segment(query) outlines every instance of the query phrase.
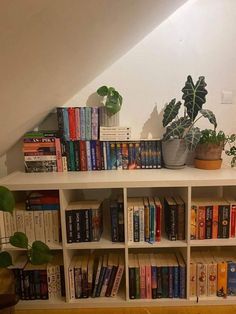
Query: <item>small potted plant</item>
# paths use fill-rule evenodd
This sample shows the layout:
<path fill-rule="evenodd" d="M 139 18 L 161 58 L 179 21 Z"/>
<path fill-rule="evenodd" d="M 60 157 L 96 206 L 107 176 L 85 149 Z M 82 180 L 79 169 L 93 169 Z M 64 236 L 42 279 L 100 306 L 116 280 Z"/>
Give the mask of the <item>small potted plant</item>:
<path fill-rule="evenodd" d="M 236 164 L 236 146 L 235 142 L 236 136 L 235 134 L 227 135 L 221 130 L 218 132 L 214 129 L 215 130 L 209 129 L 205 129 L 201 131 L 201 135 L 200 140 L 196 147 L 195 154 L 194 164 L 196 168 L 211 170 L 220 168 L 222 163 L 222 153 L 224 149 L 226 155 L 232 156 L 231 165 L 233 168 Z"/>
<path fill-rule="evenodd" d="M 205 109 L 201 109 L 206 101 L 206 97 L 207 93 L 205 80 L 204 76 L 200 76 L 195 85 L 190 74 L 182 90 L 183 94 L 182 98 L 184 101 L 183 105 L 180 101 L 176 101 L 176 99 L 172 99 L 166 106 L 164 110 L 163 120 L 162 122 L 166 130 L 163 136 L 162 143 L 162 147 L 163 159 L 165 167 L 173 169 L 184 168 L 188 152 L 195 149 L 200 139 L 201 135 L 200 129 L 196 126 L 196 122 L 203 117 L 208 119 L 215 129 L 217 125 L 215 116 L 212 111 Z"/>
<path fill-rule="evenodd" d="M 102 86 L 97 90 L 97 94 L 102 97 L 103 106 L 100 107 L 100 113 L 99 111 L 100 117 L 100 125 L 103 126 L 118 126 L 119 124 L 119 112 L 121 108 L 123 102 L 123 98 L 120 94 L 114 87 Z"/>

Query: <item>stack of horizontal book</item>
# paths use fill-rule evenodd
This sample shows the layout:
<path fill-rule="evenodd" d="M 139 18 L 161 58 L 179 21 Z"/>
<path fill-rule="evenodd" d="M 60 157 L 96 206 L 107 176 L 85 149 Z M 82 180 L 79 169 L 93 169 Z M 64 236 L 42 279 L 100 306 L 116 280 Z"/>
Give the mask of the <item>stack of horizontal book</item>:
<path fill-rule="evenodd" d="M 121 280 L 123 275 L 124 269 L 124 258 L 121 254 L 115 253 L 108 253 L 110 254 L 98 255 L 91 254 L 87 255 L 74 256 L 69 267 L 69 284 L 70 298 L 73 299 L 93 297 L 115 297 L 119 290 Z"/>
<path fill-rule="evenodd" d="M 3 216 L 5 237 L 9 237 L 16 232 L 22 232 L 26 234 L 28 238 L 29 243 L 39 240 L 46 243 L 47 245 L 58 244 L 61 242 L 61 232 L 60 215 L 59 196 L 58 191 L 52 191 L 32 191 L 27 195 L 24 203 L 18 203 L 15 205 L 15 209 L 11 215 L 9 212 L 3 212 Z"/>

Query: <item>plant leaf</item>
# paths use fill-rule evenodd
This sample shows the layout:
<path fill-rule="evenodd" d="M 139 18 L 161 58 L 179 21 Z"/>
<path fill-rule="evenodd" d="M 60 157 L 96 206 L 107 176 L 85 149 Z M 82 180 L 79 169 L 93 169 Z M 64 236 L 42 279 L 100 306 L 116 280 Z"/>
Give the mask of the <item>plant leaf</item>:
<path fill-rule="evenodd" d="M 108 94 L 108 87 L 106 86 L 101 86 L 97 91 L 98 95 L 103 96 L 107 96 Z"/>
<path fill-rule="evenodd" d="M 181 103 L 179 100 L 176 104 L 176 100 L 174 97 L 166 106 L 164 110 L 164 113 L 162 123 L 165 128 L 178 114 L 181 104 Z"/>
<path fill-rule="evenodd" d="M 12 259 L 11 255 L 7 252 L 3 251 L 5 252 L 0 252 L 0 266 L 1 268 L 5 268 L 12 265 Z"/>
<path fill-rule="evenodd" d="M 121 106 L 118 99 L 117 100 L 116 102 L 112 101 L 109 101 L 108 98 L 105 104 L 106 109 L 107 108 L 108 113 L 110 113 L 112 115 L 120 111 L 121 107 Z"/>
<path fill-rule="evenodd" d="M 40 241 L 34 241 L 31 249 L 29 252 L 29 257 L 32 264 L 43 264 L 51 261 L 53 257 L 53 256 L 48 246 L 44 243 Z"/>
<path fill-rule="evenodd" d="M 213 124 L 216 129 L 217 125 L 216 118 L 214 114 L 211 110 L 205 109 L 201 109 L 200 112 L 205 118 L 208 118 L 209 122 Z"/>
<path fill-rule="evenodd" d="M 193 128 L 191 128 L 188 132 L 185 137 L 185 142 L 189 150 L 191 151 L 195 149 L 197 145 L 200 140 L 201 136 L 201 132 L 199 128 L 197 127 Z"/>
<path fill-rule="evenodd" d="M 15 232 L 14 235 L 9 238 L 10 244 L 14 246 L 19 248 L 23 248 L 27 249 L 28 247 L 28 239 L 26 235 L 24 233 L 20 232 Z"/>
<path fill-rule="evenodd" d="M 15 204 L 15 202 L 13 194 L 9 189 L 3 186 L 0 186 L 0 210 L 2 211 L 11 212 L 12 214 Z"/>
<path fill-rule="evenodd" d="M 163 135 L 163 139 L 164 141 L 168 140 L 172 138 L 182 138 L 185 131 L 191 124 L 191 122 L 189 118 L 187 117 L 181 117 L 181 118 L 177 120 L 172 122 L 167 128 L 165 134 Z"/>
<path fill-rule="evenodd" d="M 184 105 L 187 109 L 187 113 L 192 122 L 193 122 L 198 114 L 198 113 L 202 108 L 203 105 L 206 101 L 207 90 L 205 88 L 207 84 L 205 82 L 205 77 L 201 75 L 195 85 L 194 84 L 191 76 L 189 75 L 186 82 L 184 87 L 182 90 L 183 94 L 182 99 L 184 99 Z"/>

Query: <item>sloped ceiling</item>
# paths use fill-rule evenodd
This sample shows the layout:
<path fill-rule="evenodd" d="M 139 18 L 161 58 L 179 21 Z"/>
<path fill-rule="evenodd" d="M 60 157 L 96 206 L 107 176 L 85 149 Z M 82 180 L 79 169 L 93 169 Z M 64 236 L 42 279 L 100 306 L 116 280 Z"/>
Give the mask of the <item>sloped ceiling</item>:
<path fill-rule="evenodd" d="M 88 83 L 136 44 L 187 0 L 32 0 L 0 0 L 0 106 L 1 110 L 0 119 L 0 156 L 6 152 L 24 133 L 35 126 L 54 108 L 63 104 Z"/>

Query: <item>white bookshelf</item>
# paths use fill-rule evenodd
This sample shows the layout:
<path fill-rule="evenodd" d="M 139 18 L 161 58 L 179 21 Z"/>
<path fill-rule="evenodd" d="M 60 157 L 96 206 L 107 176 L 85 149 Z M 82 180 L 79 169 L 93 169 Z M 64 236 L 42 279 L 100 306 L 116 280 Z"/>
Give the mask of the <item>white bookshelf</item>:
<path fill-rule="evenodd" d="M 189 298 L 189 284 L 190 255 L 192 249 L 204 247 L 231 247 L 236 251 L 236 239 L 196 240 L 190 240 L 190 218 L 191 198 L 198 195 L 219 196 L 236 194 L 236 169 L 228 168 L 208 171 L 187 167 L 180 170 L 157 169 L 139 170 L 126 170 L 57 173 L 29 173 L 15 172 L 6 177 L 0 179 L 0 185 L 4 185 L 17 194 L 34 190 L 59 190 L 62 231 L 62 245 L 51 248 L 62 250 L 64 261 L 66 292 L 66 299 L 55 300 L 25 301 L 20 301 L 17 307 L 22 308 L 59 308 L 88 307 L 126 307 L 159 306 L 177 306 L 199 304 L 236 304 L 236 297 L 218 298 L 220 297 L 199 298 L 197 303 L 196 298 Z M 185 299 L 167 298 L 169 299 L 135 300 L 129 300 L 128 263 L 129 253 L 142 252 L 147 254 L 148 250 L 158 252 L 158 250 L 180 250 L 185 259 L 187 275 L 187 294 Z M 141 196 L 165 195 L 177 192 L 183 199 L 186 205 L 186 241 L 168 241 L 162 233 L 162 240 L 153 244 L 145 243 L 128 243 L 127 238 L 127 198 L 133 196 Z M 125 233 L 125 243 L 112 243 L 110 239 L 109 223 L 104 224 L 104 232 L 99 242 L 81 243 L 66 243 L 65 209 L 70 201 L 78 200 L 82 192 L 85 197 L 95 196 L 99 199 L 112 194 L 118 194 L 123 196 L 124 203 Z M 123 276 L 123 283 L 116 298 L 94 298 L 70 300 L 69 295 L 68 277 L 67 270 L 74 253 L 81 250 L 114 250 L 124 255 L 125 261 L 125 272 Z"/>

